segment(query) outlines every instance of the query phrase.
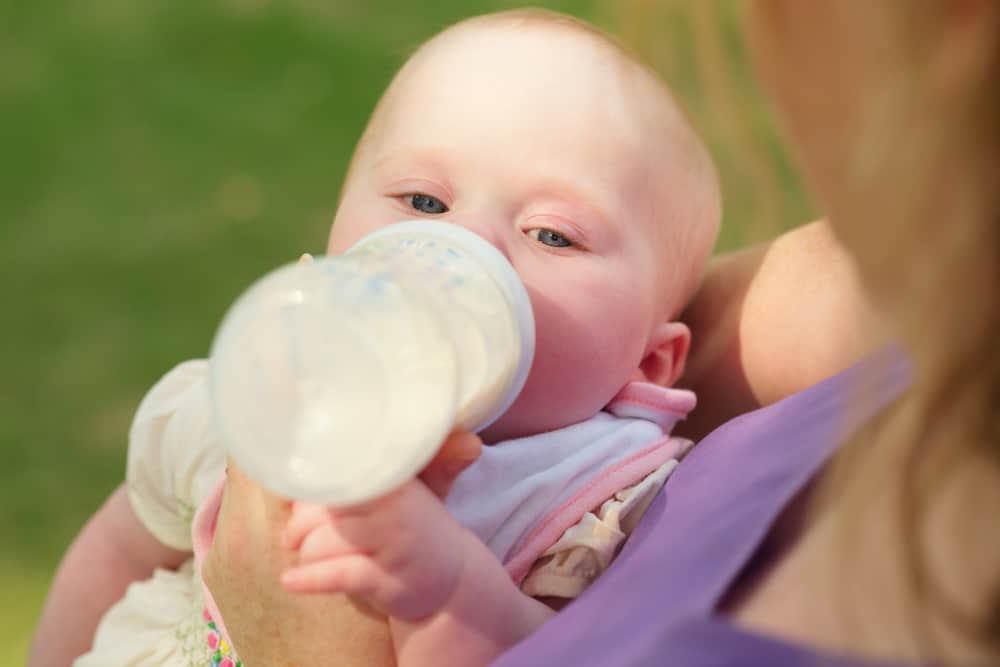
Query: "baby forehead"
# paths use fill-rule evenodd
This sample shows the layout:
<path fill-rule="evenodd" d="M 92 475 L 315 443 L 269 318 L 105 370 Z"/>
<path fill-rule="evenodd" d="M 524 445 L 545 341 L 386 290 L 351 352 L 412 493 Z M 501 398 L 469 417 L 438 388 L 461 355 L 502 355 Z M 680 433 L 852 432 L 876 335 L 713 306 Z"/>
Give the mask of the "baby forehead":
<path fill-rule="evenodd" d="M 516 22 L 474 22 L 446 30 L 419 49 L 397 75 L 379 106 L 365 137 L 378 154 L 413 144 L 460 151 L 472 145 L 481 151 L 510 160 L 527 160 L 557 172 L 566 168 L 566 160 L 615 182 L 634 180 L 657 184 L 689 162 L 687 124 L 663 82 L 611 40 L 585 27 Z M 661 178 L 651 178 L 648 173 L 652 168 Z"/>
<path fill-rule="evenodd" d="M 584 28 L 534 23 L 516 23 L 484 21 L 458 25 L 443 32 L 422 46 L 404 66 L 393 86 L 409 93 L 422 93 L 450 86 L 468 87 L 479 82 L 484 92 L 490 91 L 499 96 L 519 97 L 527 95 L 614 98 L 627 101 L 648 92 L 638 84 L 637 70 L 642 69 L 610 40 Z"/>
<path fill-rule="evenodd" d="M 393 125 L 403 116 L 411 116 L 405 124 L 410 127 L 414 114 L 424 118 L 428 131 L 434 123 L 456 122 L 467 130 L 495 124 L 503 132 L 517 126 L 522 137 L 534 130 L 542 137 L 556 141 L 561 137 L 587 135 L 592 143 L 612 143 L 613 136 L 637 149 L 648 145 L 655 136 L 668 137 L 679 118 L 667 89 L 638 63 L 630 60 L 616 45 L 581 31 L 547 26 L 490 25 L 453 28 L 427 43 L 404 65 L 383 99 L 378 120 Z"/>
<path fill-rule="evenodd" d="M 523 50 L 538 54 L 547 52 L 553 55 L 570 52 L 579 57 L 590 55 L 600 55 L 625 62 L 630 58 L 612 39 L 593 29 L 566 23 L 557 23 L 538 21 L 508 21 L 492 19 L 488 16 L 460 23 L 445 30 L 428 40 L 414 55 L 427 54 L 459 54 L 473 55 L 477 52 L 500 51 L 509 56 Z"/>

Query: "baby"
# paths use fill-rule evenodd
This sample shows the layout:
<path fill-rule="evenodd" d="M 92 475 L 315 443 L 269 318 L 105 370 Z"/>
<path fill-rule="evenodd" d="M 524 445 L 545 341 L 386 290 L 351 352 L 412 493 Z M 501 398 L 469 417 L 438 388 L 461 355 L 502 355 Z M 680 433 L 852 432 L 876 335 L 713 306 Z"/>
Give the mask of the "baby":
<path fill-rule="evenodd" d="M 328 254 L 340 254 L 365 234 L 403 219 L 430 218 L 464 226 L 485 238 L 508 258 L 529 291 L 536 322 L 536 355 L 525 389 L 508 411 L 479 435 L 487 445 L 478 460 L 458 476 L 444 501 L 419 479 L 376 501 L 346 510 L 296 502 L 285 532 L 286 547 L 297 554 L 297 564 L 281 580 L 291 592 L 348 593 L 387 616 L 398 664 L 484 664 L 542 624 L 555 611 L 541 600 L 576 597 L 607 565 L 688 444 L 667 436 L 673 423 L 693 407 L 693 394 L 669 389 L 683 370 L 691 335 L 675 318 L 693 293 L 717 233 L 720 211 L 717 182 L 710 159 L 658 78 L 610 39 L 576 19 L 538 10 L 519 10 L 470 19 L 451 27 L 419 48 L 390 83 L 358 144 L 330 235 Z M 83 532 L 60 568 L 34 645 L 33 662 L 40 665 L 76 639 L 58 620 L 103 613 L 140 569 L 113 565 L 121 553 L 138 553 L 162 566 L 152 578 L 132 585 L 101 621 L 92 650 L 76 665 L 237 665 L 211 594 L 201 590 L 198 566 L 210 546 L 223 489 L 224 453 L 212 426 L 204 386 L 206 362 L 186 362 L 166 376 L 142 402 L 130 435 L 127 492 L 119 490 Z M 95 545 L 116 531 L 117 557 Z M 98 580 L 104 593 L 87 592 Z"/>

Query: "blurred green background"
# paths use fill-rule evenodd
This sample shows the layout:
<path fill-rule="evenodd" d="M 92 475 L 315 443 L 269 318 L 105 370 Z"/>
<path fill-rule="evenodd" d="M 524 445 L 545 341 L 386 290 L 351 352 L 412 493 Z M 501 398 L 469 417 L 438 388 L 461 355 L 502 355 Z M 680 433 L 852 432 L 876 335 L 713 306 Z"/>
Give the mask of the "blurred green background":
<path fill-rule="evenodd" d="M 214 0 L 141 3 L 125 0 L 42 2 L 5 3 L 0 10 L 0 268 L 3 289 L 0 400 L 0 443 L 6 460 L 0 471 L 0 666 L 21 665 L 53 571 L 77 530 L 123 477 L 127 427 L 142 393 L 180 359 L 205 356 L 215 327 L 229 302 L 255 277 L 305 251 L 322 252 L 347 160 L 378 94 L 410 50 L 446 25 L 466 16 L 521 5 L 497 0 L 428 0 L 424 2 L 275 0 Z M 727 202 L 722 249 L 806 220 L 811 213 L 747 68 L 736 1 L 567 0 L 539 4 L 586 18 L 622 36 L 665 74 L 720 162 Z"/>

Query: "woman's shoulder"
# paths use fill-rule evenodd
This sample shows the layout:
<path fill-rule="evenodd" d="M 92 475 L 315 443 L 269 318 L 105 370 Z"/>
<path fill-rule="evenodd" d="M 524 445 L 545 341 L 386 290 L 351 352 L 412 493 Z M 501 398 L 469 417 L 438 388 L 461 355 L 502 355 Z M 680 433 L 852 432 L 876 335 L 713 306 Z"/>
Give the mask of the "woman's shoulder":
<path fill-rule="evenodd" d="M 880 329 L 867 326 L 879 316 L 870 306 L 855 271 L 853 260 L 839 243 L 824 220 L 792 229 L 770 242 L 715 257 L 698 292 L 681 317 L 692 329 L 692 349 L 682 383 L 697 392 L 701 406 L 678 434 L 698 439 L 734 416 L 792 395 L 838 372 L 877 349 L 881 342 L 864 333 Z"/>

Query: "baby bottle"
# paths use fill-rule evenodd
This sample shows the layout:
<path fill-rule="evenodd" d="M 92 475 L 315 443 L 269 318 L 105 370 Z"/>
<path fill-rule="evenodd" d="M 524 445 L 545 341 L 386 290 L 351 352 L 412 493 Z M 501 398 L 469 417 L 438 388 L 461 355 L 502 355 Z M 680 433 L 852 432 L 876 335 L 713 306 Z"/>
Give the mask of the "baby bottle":
<path fill-rule="evenodd" d="M 343 506 L 359 503 L 386 494 L 416 475 L 430 460 L 455 425 L 474 432 L 484 428 L 505 412 L 524 385 L 534 354 L 534 322 L 527 292 L 510 264 L 496 248 L 476 234 L 453 224 L 420 220 L 393 224 L 365 237 L 343 255 L 280 268 L 258 280 L 231 307 L 217 332 L 211 351 L 210 390 L 218 427 L 231 456 L 241 469 L 264 486 L 286 497 Z"/>

